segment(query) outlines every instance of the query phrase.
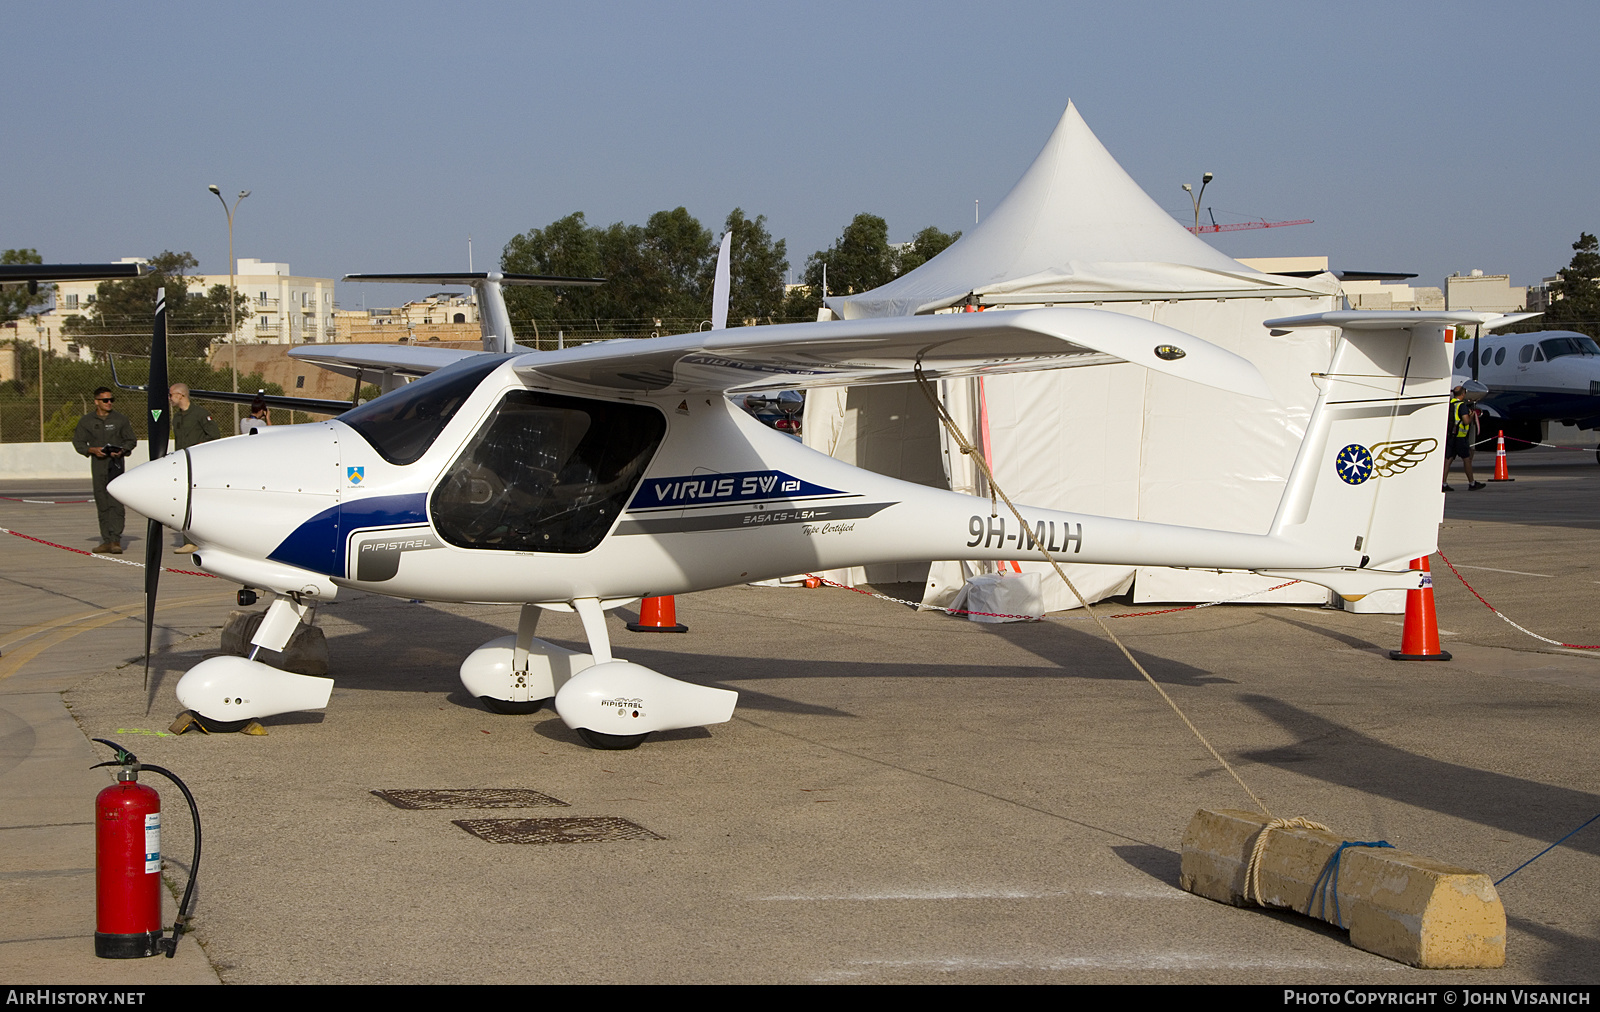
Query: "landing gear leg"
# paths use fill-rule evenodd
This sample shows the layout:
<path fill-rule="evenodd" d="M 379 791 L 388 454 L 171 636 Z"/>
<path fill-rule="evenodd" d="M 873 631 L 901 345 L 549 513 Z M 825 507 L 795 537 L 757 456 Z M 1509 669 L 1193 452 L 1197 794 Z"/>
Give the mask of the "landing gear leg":
<path fill-rule="evenodd" d="M 542 610 L 533 604 L 523 604 L 520 612 L 516 643 L 513 653 L 512 676 L 513 690 L 523 690 L 518 694 L 525 694 L 529 678 L 529 655 L 536 628 Z M 535 713 L 553 702 L 553 697 L 533 699 L 503 699 L 486 695 L 477 697 L 491 712 L 508 715 L 523 715 Z"/>
<path fill-rule="evenodd" d="M 582 622 L 595 664 L 605 664 L 613 660 L 603 611 L 597 598 L 574 600 L 573 605 Z M 602 733 L 583 727 L 574 728 L 583 741 L 592 748 L 603 750 L 628 750 L 636 748 L 648 738 L 648 732 L 634 735 L 623 735 Z"/>

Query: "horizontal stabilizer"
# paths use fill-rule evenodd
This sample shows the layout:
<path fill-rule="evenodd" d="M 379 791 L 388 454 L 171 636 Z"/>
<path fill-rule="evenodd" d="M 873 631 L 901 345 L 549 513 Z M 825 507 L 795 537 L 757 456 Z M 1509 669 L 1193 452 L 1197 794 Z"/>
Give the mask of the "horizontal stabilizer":
<path fill-rule="evenodd" d="M 1489 328 L 1508 325 L 1537 314 L 1503 314 L 1494 312 L 1454 311 L 1441 312 L 1417 311 L 1345 310 L 1266 320 L 1262 325 L 1275 332 L 1308 327 L 1335 327 L 1347 330 L 1408 330 L 1418 327 L 1465 325 L 1484 325 Z"/>
<path fill-rule="evenodd" d="M 544 287 L 591 287 L 605 283 L 605 279 L 487 272 L 452 273 L 351 274 L 344 277 L 347 281 L 470 285 L 476 291 L 480 331 L 483 352 L 510 353 L 518 350 L 502 289 L 504 285 Z"/>
<path fill-rule="evenodd" d="M 411 378 L 423 376 L 460 361 L 484 353 L 476 350 L 437 348 L 392 344 L 306 345 L 293 348 L 288 352 L 291 358 L 313 364 L 350 378 L 364 377 L 374 383 L 385 374 Z"/>
<path fill-rule="evenodd" d="M 605 283 L 605 278 L 592 278 L 515 274 L 504 274 L 497 272 L 464 272 L 456 273 L 352 274 L 344 276 L 343 281 L 462 285 L 474 285 L 489 281 L 497 282 L 502 285 L 557 287 L 589 287 Z"/>

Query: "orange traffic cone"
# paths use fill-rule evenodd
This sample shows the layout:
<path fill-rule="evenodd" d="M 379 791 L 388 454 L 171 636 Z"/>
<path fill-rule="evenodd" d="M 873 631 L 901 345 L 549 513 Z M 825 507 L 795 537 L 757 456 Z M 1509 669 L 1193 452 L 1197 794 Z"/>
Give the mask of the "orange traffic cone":
<path fill-rule="evenodd" d="M 627 629 L 634 632 L 658 632 L 687 633 L 687 627 L 677 623 L 675 612 L 675 599 L 671 596 L 644 598 L 641 603 L 639 621 L 627 624 Z"/>
<path fill-rule="evenodd" d="M 1401 649 L 1388 654 L 1393 660 L 1451 660 L 1451 653 L 1441 650 L 1439 638 L 1428 557 L 1412 560 L 1410 570 L 1420 570 L 1425 574 L 1421 588 L 1408 591 Z"/>
<path fill-rule="evenodd" d="M 1503 430 L 1499 430 L 1494 475 L 1490 480 L 1496 482 L 1507 482 L 1516 480 L 1509 476 L 1507 462 L 1504 434 Z"/>

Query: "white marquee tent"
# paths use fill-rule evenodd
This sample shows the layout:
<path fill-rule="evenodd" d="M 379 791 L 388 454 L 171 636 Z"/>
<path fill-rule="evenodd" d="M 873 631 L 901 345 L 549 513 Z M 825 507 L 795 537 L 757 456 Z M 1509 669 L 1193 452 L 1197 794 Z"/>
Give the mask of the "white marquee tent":
<path fill-rule="evenodd" d="M 979 440 L 999 482 L 1015 501 L 1094 514 L 1258 533 L 1269 525 L 1317 394 L 1310 374 L 1328 366 L 1335 331 L 1301 330 L 1273 338 L 1262 320 L 1344 308 L 1338 281 L 1326 274 L 1309 279 L 1262 274 L 1214 250 L 1163 211 L 1112 158 L 1070 103 L 1038 157 L 984 221 L 937 257 L 877 290 L 828 298 L 828 307 L 841 318 L 1070 304 L 1141 316 L 1191 333 L 1253 360 L 1276 394 L 1272 403 L 1159 377 L 1131 365 L 1022 374 L 941 384 L 941 395 L 969 436 Z M 914 385 L 811 391 L 803 427 L 806 443 L 857 465 L 923 483 L 986 495 L 971 463 L 955 453 Z M 1071 566 L 1068 573 L 1092 601 L 1132 590 L 1139 601 L 1205 601 L 1263 591 L 1276 583 L 1260 577 L 1153 568 Z M 925 567 L 869 567 L 832 575 L 844 582 L 926 580 L 925 603 L 946 604 L 977 566 L 954 562 Z M 1251 600 L 1324 601 L 1323 589 L 1298 584 Z M 1076 606 L 1070 592 L 1052 576 L 1043 581 L 1048 611 Z M 1021 562 L 1022 571 L 1048 571 L 1048 564 Z"/>

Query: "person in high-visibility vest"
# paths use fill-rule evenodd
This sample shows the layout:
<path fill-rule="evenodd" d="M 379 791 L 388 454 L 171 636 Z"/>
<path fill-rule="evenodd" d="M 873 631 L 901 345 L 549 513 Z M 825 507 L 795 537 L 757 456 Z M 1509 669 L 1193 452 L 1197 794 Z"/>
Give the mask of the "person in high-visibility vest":
<path fill-rule="evenodd" d="M 1452 391 L 1449 421 L 1445 446 L 1445 457 L 1442 488 L 1443 492 L 1451 492 L 1455 489 L 1448 483 L 1451 462 L 1458 457 L 1462 460 L 1463 468 L 1469 483 L 1468 490 L 1475 491 L 1486 487 L 1485 483 L 1475 480 L 1472 465 L 1473 445 L 1478 437 L 1478 413 L 1465 398 L 1465 385 L 1458 385 Z"/>

